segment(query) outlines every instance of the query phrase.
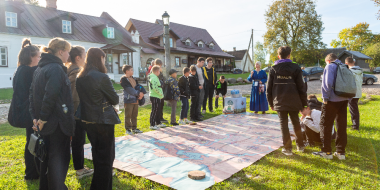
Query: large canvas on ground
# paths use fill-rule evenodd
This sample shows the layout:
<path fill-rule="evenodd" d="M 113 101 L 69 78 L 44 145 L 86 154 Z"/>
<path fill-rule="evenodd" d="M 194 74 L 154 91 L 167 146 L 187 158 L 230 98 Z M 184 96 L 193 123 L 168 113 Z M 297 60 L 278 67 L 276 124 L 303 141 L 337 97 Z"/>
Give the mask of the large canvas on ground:
<path fill-rule="evenodd" d="M 238 114 L 222 115 L 207 120 L 196 125 L 185 125 L 167 128 L 131 136 L 125 136 L 116 138 L 116 152 L 114 166 L 116 168 L 157 182 L 166 185 L 175 189 L 184 190 L 206 189 L 216 183 L 221 182 L 240 170 L 250 165 L 260 159 L 267 154 L 279 148 L 282 144 L 282 139 L 278 115 L 267 115 L 247 113 Z M 188 178 L 187 173 L 193 170 L 200 170 L 206 172 L 206 178 L 198 181 Z M 91 144 L 85 145 L 85 158 L 92 159 L 91 152 Z"/>

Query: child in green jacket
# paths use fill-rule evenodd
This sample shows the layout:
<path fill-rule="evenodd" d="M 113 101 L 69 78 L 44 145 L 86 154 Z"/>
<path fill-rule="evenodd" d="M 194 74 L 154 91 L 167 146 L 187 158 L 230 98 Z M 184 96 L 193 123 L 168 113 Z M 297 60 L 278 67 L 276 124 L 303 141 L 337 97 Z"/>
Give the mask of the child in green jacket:
<path fill-rule="evenodd" d="M 150 129 L 155 130 L 159 129 L 162 127 L 166 127 L 166 125 L 162 124 L 160 120 L 159 109 L 161 106 L 161 99 L 164 97 L 162 87 L 160 82 L 158 76 L 160 73 L 160 68 L 159 66 L 155 66 L 153 67 L 152 68 L 152 72 L 149 76 L 150 85 L 149 86 L 149 90 L 150 100 L 152 103 L 152 109 L 150 117 Z"/>

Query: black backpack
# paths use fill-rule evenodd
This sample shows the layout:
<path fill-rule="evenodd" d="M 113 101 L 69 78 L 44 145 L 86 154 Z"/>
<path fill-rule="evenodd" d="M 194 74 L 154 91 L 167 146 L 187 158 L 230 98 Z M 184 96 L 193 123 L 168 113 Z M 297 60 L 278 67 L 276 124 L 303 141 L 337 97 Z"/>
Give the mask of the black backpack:
<path fill-rule="evenodd" d="M 174 98 L 173 93 L 172 95 L 172 90 L 170 86 L 170 85 L 165 82 L 165 83 L 162 84 L 162 87 L 164 96 L 163 100 L 173 100 Z"/>

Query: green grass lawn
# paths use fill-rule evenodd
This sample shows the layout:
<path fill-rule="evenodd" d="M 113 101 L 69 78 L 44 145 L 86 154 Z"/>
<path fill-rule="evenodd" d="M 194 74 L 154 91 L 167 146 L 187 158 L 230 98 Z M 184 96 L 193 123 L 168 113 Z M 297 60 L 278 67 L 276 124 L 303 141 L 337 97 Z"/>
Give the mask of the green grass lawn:
<path fill-rule="evenodd" d="M 6 102 L 12 99 L 13 93 L 13 88 L 7 88 L 5 89 L 0 89 L 0 102 Z"/>
<path fill-rule="evenodd" d="M 307 147 L 305 153 L 297 153 L 290 157 L 284 156 L 279 149 L 267 155 L 257 162 L 235 174 L 225 181 L 216 184 L 209 189 L 221 190 L 228 189 L 239 189 L 243 190 L 254 189 L 380 189 L 378 161 L 380 157 L 380 118 L 375 110 L 380 107 L 380 96 L 373 96 L 373 101 L 368 102 L 364 105 L 360 105 L 361 117 L 361 132 L 348 130 L 347 160 L 341 162 L 335 158 L 332 160 L 326 160 L 312 155 L 310 153 L 319 149 Z M 0 145 L 2 149 L 0 156 L 0 189 L 38 189 L 38 182 L 23 182 L 24 168 L 25 170 L 23 157 L 25 141 L 25 129 L 12 128 L 8 123 L 0 126 Z M 114 189 L 171 189 L 163 185 L 140 177 L 134 176 L 126 172 L 121 171 L 117 171 L 113 181 Z M 69 171 L 66 179 L 66 183 L 69 189 L 89 189 L 91 181 L 91 176 L 80 180 L 76 179 L 72 163 L 70 163 Z M 139 109 L 138 125 L 141 130 L 145 132 L 150 131 L 149 126 L 149 117 L 151 106 L 148 105 Z M 115 136 L 123 136 L 125 132 L 124 125 L 123 112 L 120 116 L 122 124 L 116 125 L 115 132 Z M 213 113 L 206 113 L 205 118 L 210 118 L 221 114 L 220 108 Z M 165 106 L 164 113 L 164 117 L 170 120 L 170 108 Z M 86 159 L 84 164 L 93 169 L 92 161 Z M 180 105 L 178 102 L 177 111 L 177 120 L 178 120 L 180 109 Z M 297 149 L 293 141 L 293 150 Z M 267 113 L 275 113 L 271 111 Z"/>

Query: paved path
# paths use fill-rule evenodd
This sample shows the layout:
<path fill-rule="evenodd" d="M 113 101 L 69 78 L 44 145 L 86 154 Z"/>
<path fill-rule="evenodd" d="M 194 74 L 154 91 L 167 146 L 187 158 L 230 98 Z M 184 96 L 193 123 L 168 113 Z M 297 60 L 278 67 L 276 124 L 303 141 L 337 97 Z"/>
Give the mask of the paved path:
<path fill-rule="evenodd" d="M 5 123 L 8 121 L 8 113 L 10 105 L 11 104 L 0 104 L 0 124 Z"/>

